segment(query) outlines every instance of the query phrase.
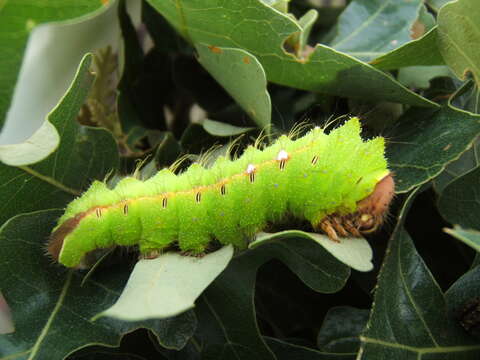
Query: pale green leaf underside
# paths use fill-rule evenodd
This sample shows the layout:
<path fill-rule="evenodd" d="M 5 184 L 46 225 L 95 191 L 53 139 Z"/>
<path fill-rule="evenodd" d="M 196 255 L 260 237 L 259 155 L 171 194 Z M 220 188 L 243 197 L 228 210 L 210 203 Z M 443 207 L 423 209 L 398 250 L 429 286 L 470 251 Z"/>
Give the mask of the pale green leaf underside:
<path fill-rule="evenodd" d="M 474 249 L 478 252 L 480 252 L 480 232 L 473 230 L 468 229 L 464 229 L 460 226 L 456 226 L 452 229 L 447 228 L 443 230 L 449 234 L 468 245 L 469 246 Z"/>
<path fill-rule="evenodd" d="M 277 238 L 301 237 L 313 240 L 323 247 L 338 260 L 354 269 L 358 271 L 366 272 L 373 269 L 372 259 L 373 253 L 369 243 L 363 238 L 343 238 L 338 242 L 333 241 L 324 235 L 293 230 L 274 233 L 259 233 L 256 237 L 255 241 L 248 246 L 252 248 L 262 244 L 267 241 Z"/>
<path fill-rule="evenodd" d="M 202 125 L 205 131 L 212 135 L 217 136 L 227 136 L 225 137 L 239 135 L 254 129 L 253 127 L 240 127 L 229 124 L 207 119 L 202 120 Z"/>
<path fill-rule="evenodd" d="M 60 139 L 59 135 L 55 127 L 47 120 L 42 125 L 32 136 L 22 143 L 9 145 L 0 145 L 0 161 L 11 166 L 19 166 L 26 165 L 38 162 L 50 155 L 58 146 Z"/>
<path fill-rule="evenodd" d="M 194 307 L 194 302 L 211 282 L 224 270 L 233 255 L 233 247 L 229 245 L 217 251 L 200 258 L 185 256 L 175 253 L 166 253 L 155 259 L 149 260 L 140 260 L 136 265 L 121 296 L 113 306 L 97 316 L 106 316 L 129 321 L 134 321 L 155 318 L 166 318 L 174 316 Z"/>
<path fill-rule="evenodd" d="M 259 127 L 265 127 L 270 124 L 271 116 L 271 101 L 267 89 L 267 82 L 265 72 L 262 66 L 254 56 L 244 50 L 228 48 L 210 47 L 199 43 L 196 47 L 199 54 L 199 61 L 208 71 L 250 116 L 256 122 Z"/>

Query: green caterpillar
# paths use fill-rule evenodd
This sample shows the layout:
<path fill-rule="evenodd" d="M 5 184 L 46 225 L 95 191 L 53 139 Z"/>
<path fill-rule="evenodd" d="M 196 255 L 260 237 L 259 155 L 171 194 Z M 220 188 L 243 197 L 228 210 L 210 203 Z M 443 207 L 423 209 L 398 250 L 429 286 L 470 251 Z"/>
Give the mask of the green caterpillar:
<path fill-rule="evenodd" d="M 238 248 L 245 248 L 250 238 L 269 224 L 277 222 L 287 215 L 310 221 L 315 230 L 324 232 L 333 240 L 338 241 L 338 236 L 356 236 L 375 229 L 381 224 L 393 195 L 394 183 L 384 155 L 384 140 L 381 136 L 365 142 L 360 136 L 360 123 L 358 118 L 351 118 L 342 126 L 326 134 L 319 128 L 315 128 L 302 137 L 295 140 L 283 135 L 272 145 L 261 150 L 251 146 L 235 161 L 222 156 L 208 169 L 194 163 L 183 173 L 176 175 L 166 168 L 144 182 L 130 176 L 119 182 L 114 189 L 109 189 L 104 182 L 95 181 L 83 195 L 70 203 L 51 236 L 48 247 L 49 253 L 62 264 L 68 267 L 78 267 L 87 253 L 102 248 L 137 245 L 142 255 L 149 258 L 176 243 L 183 252 L 201 254 L 213 238 L 223 244 L 232 244 Z"/>

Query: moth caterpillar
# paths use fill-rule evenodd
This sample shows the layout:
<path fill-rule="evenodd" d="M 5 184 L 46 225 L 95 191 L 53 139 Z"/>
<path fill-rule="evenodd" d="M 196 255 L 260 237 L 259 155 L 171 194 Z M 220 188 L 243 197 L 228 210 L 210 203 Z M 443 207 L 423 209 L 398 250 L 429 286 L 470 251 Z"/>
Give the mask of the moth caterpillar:
<path fill-rule="evenodd" d="M 54 259 L 68 267 L 78 267 L 87 253 L 100 248 L 137 245 L 144 256 L 154 255 L 175 243 L 183 251 L 199 255 L 214 238 L 222 244 L 232 244 L 238 248 L 245 248 L 249 239 L 268 224 L 277 222 L 287 215 L 309 221 L 315 230 L 324 232 L 333 240 L 338 241 L 338 237 L 355 236 L 374 230 L 381 224 L 393 195 L 394 183 L 384 155 L 384 140 L 381 136 L 364 142 L 360 135 L 360 123 L 358 118 L 352 118 L 328 134 L 317 127 L 294 141 L 285 135 L 269 146 L 261 150 L 251 146 L 236 161 L 222 156 L 208 169 L 194 163 L 183 173 L 176 175 L 167 168 L 144 182 L 131 177 L 121 180 L 114 189 L 109 189 L 104 182 L 94 181 L 87 191 L 69 204 L 50 237 L 48 250 Z"/>

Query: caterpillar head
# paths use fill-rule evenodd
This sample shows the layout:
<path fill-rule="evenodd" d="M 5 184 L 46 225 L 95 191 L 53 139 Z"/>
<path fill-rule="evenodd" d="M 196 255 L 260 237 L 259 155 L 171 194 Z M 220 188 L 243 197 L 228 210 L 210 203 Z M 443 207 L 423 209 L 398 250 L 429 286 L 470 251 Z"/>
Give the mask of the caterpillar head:
<path fill-rule="evenodd" d="M 352 236 L 359 237 L 363 234 L 374 232 L 380 227 L 383 222 L 388 211 L 389 205 L 394 196 L 394 181 L 393 176 L 390 172 L 380 180 L 376 185 L 372 193 L 368 196 L 357 203 L 357 211 L 351 214 L 344 215 L 332 214 L 324 218 L 315 228 L 325 233 L 328 237 L 334 241 L 339 241 L 339 236 L 344 237 Z"/>
<path fill-rule="evenodd" d="M 375 231 L 382 224 L 391 202 L 394 196 L 394 192 L 395 186 L 393 177 L 391 173 L 390 173 L 377 183 L 372 193 L 367 197 L 359 202 L 355 221 L 361 233 L 369 233 Z"/>

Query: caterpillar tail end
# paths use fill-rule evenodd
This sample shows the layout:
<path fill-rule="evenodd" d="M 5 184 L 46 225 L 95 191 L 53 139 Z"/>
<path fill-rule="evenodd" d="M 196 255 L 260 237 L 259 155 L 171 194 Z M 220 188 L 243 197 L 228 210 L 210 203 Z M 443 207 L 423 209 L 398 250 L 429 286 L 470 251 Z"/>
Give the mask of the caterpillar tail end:
<path fill-rule="evenodd" d="M 61 255 L 64 245 L 65 238 L 76 228 L 82 219 L 85 215 L 85 213 L 80 213 L 75 216 L 69 219 L 64 222 L 53 231 L 48 241 L 46 248 L 48 254 L 55 262 L 62 263 L 61 259 Z M 79 269 L 82 269 L 86 267 L 81 261 L 80 263 L 72 267 Z"/>

